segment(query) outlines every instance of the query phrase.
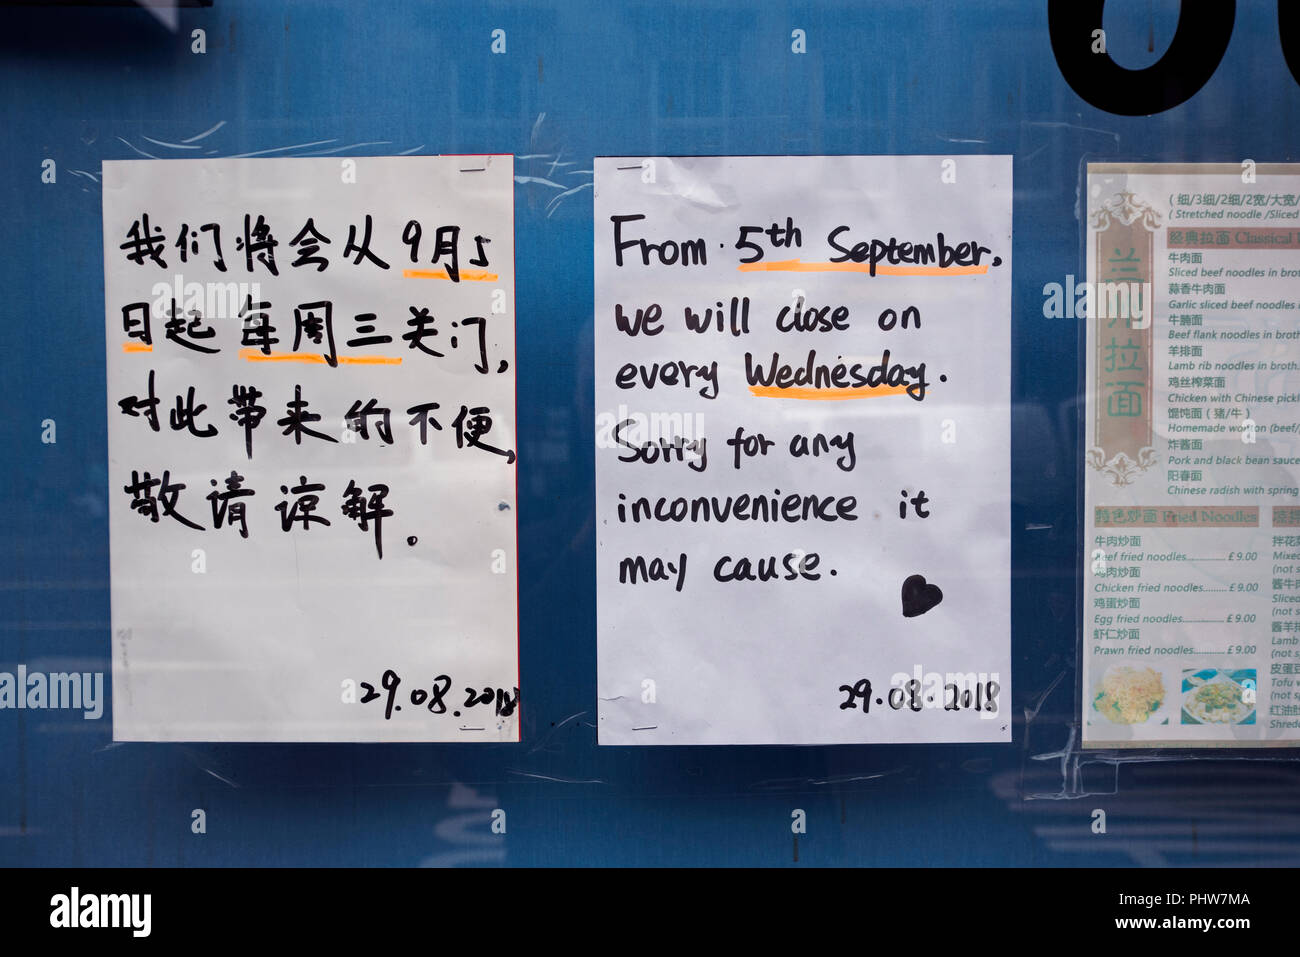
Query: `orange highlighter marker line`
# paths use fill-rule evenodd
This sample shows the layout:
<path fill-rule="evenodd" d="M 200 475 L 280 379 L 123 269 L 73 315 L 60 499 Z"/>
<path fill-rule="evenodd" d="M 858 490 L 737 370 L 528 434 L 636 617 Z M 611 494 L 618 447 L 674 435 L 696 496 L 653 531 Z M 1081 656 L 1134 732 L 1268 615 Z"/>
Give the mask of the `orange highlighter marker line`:
<path fill-rule="evenodd" d="M 263 362 L 300 362 L 316 364 L 327 364 L 324 356 L 320 354 L 302 352 L 265 354 L 254 348 L 245 348 L 240 350 L 239 357 L 248 361 Z M 340 365 L 348 364 L 359 365 L 401 365 L 402 357 L 374 356 L 339 356 L 336 361 Z"/>
<path fill-rule="evenodd" d="M 908 391 L 906 386 L 890 387 L 886 386 L 849 388 L 826 388 L 759 386 L 755 385 L 748 388 L 755 397 L 832 401 L 859 399 L 904 394 Z"/>
<path fill-rule="evenodd" d="M 744 272 L 847 272 L 870 273 L 871 267 L 869 263 L 846 262 L 805 262 L 796 259 L 790 260 L 740 264 L 738 270 Z M 931 266 L 913 266 L 877 264 L 875 271 L 877 275 L 902 276 L 937 276 L 980 275 L 988 273 L 988 265 L 951 266 L 947 267 Z"/>
<path fill-rule="evenodd" d="M 449 280 L 450 276 L 446 273 L 445 269 L 431 270 L 405 269 L 402 274 L 406 278 Z M 472 269 L 463 269 L 458 272 L 461 281 L 498 281 L 498 274 Z"/>

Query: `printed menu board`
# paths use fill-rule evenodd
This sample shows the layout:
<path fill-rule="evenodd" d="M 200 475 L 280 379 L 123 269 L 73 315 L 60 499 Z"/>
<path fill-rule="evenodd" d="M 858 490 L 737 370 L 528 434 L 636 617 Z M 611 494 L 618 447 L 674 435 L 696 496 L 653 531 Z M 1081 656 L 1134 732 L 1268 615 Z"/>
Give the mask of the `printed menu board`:
<path fill-rule="evenodd" d="M 1236 164 L 1091 164 L 1087 172 L 1086 281 L 1062 290 L 1052 310 L 1086 323 L 1086 412 L 1082 634 L 1083 744 L 1088 747 L 1282 746 L 1300 743 L 1300 297 L 1300 165 Z"/>

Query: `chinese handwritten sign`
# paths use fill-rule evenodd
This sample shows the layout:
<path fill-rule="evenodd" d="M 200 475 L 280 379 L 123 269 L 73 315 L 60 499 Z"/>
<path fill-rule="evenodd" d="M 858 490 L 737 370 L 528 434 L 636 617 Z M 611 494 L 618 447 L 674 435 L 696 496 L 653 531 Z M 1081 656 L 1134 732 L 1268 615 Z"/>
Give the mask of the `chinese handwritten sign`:
<path fill-rule="evenodd" d="M 104 227 L 115 738 L 121 740 L 358 741 L 516 740 L 519 693 L 517 664 L 512 164 L 508 157 L 387 157 L 105 162 Z"/>

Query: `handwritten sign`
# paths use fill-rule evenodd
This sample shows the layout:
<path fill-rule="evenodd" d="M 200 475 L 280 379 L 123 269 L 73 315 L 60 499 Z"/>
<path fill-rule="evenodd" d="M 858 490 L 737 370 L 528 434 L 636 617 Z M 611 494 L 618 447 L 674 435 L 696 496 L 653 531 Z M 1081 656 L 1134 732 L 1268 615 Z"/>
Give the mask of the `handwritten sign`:
<path fill-rule="evenodd" d="M 134 161 L 103 164 L 114 734 L 116 740 L 303 741 L 497 741 L 518 739 L 512 160 L 497 156 Z"/>
<path fill-rule="evenodd" d="M 800 744 L 804 743 L 1010 741 L 1009 482 L 1011 159 L 1006 156 L 597 158 L 595 169 L 595 306 L 599 675 L 599 737 L 602 744 Z"/>

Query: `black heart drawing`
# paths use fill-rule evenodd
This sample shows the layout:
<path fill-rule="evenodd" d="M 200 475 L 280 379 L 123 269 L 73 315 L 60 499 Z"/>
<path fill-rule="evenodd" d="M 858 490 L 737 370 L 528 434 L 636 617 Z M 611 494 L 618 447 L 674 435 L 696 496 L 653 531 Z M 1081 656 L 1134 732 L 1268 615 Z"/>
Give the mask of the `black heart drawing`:
<path fill-rule="evenodd" d="M 909 618 L 924 614 L 939 604 L 943 599 L 943 593 L 937 585 L 927 583 L 926 578 L 919 574 L 913 574 L 905 579 L 902 585 L 901 594 L 903 616 Z"/>

